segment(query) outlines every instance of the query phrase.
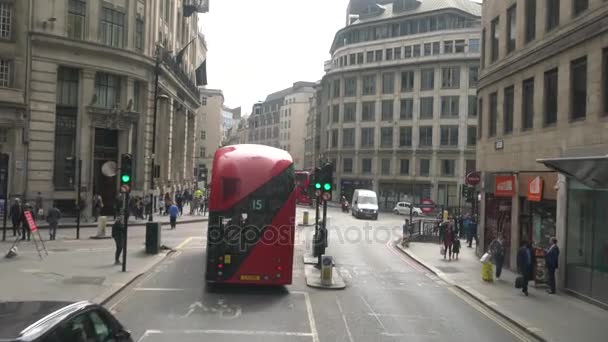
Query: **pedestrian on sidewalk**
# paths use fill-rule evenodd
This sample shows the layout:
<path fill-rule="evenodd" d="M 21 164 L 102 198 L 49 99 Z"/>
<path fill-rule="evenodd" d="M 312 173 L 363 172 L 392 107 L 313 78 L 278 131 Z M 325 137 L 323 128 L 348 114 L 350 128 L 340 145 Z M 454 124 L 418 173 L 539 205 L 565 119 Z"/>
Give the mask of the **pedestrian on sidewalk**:
<path fill-rule="evenodd" d="M 33 217 L 36 219 L 42 219 L 44 214 L 43 207 L 43 201 L 42 197 L 41 192 L 38 192 L 36 197 L 35 200 L 35 215 L 37 215 Z"/>
<path fill-rule="evenodd" d="M 550 288 L 548 291 L 549 294 L 556 294 L 556 286 L 555 273 L 558 268 L 558 264 L 559 254 L 560 253 L 559 248 L 557 245 L 557 239 L 553 236 L 550 241 L 551 241 L 551 246 L 547 251 L 545 257 L 546 266 L 548 271 L 548 284 Z"/>
<path fill-rule="evenodd" d="M 9 213 L 9 218 L 11 219 L 12 223 L 13 232 L 13 236 L 16 236 L 21 224 L 22 214 L 23 209 L 21 205 L 21 202 L 19 198 L 16 198 L 10 208 Z"/>
<path fill-rule="evenodd" d="M 517 265 L 518 271 L 523 279 L 522 292 L 528 297 L 528 282 L 532 279 L 533 275 L 533 253 L 531 249 L 531 245 L 526 241 L 522 241 L 522 243 L 517 255 Z"/>
<path fill-rule="evenodd" d="M 51 208 L 49 210 L 47 216 L 47 221 L 49 224 L 49 240 L 56 240 L 56 232 L 60 218 L 61 218 L 61 213 L 59 209 L 53 204 Z"/>
<path fill-rule="evenodd" d="M 124 231 L 123 217 L 119 214 L 112 227 L 112 236 L 115 242 L 116 247 L 115 254 L 115 265 L 121 265 L 120 257 L 123 252 L 124 242 Z"/>
<path fill-rule="evenodd" d="M 492 241 L 489 246 L 489 250 L 494 262 L 496 267 L 495 275 L 497 279 L 500 279 L 501 274 L 504 263 L 505 255 L 504 239 L 500 233 L 497 238 Z"/>
<path fill-rule="evenodd" d="M 447 229 L 444 236 L 444 243 L 445 251 L 444 258 L 445 260 L 447 255 L 451 261 L 453 251 L 452 249 L 454 241 L 455 236 L 454 233 L 454 229 L 452 223 L 447 224 Z"/>
<path fill-rule="evenodd" d="M 88 218 L 86 212 L 87 207 L 87 203 L 85 197 L 82 196 L 81 195 L 79 203 L 80 201 L 79 213 L 81 220 L 83 220 L 88 223 Z"/>
<path fill-rule="evenodd" d="M 461 246 L 461 242 L 459 238 L 460 237 L 456 237 L 454 241 L 453 248 L 452 248 L 455 261 L 459 259 L 459 254 Z"/>
<path fill-rule="evenodd" d="M 169 208 L 170 223 L 171 229 L 175 229 L 176 227 L 176 222 L 179 211 L 178 206 L 174 204 L 172 204 Z"/>
<path fill-rule="evenodd" d="M 158 211 L 160 216 L 164 216 L 165 206 L 165 202 L 163 197 L 159 197 L 158 206 Z"/>
<path fill-rule="evenodd" d="M 175 196 L 177 206 L 179 210 L 179 215 L 182 216 L 183 214 L 183 210 L 184 198 L 183 198 L 181 193 L 178 192 Z"/>
<path fill-rule="evenodd" d="M 101 195 L 97 194 L 93 196 L 93 209 L 94 221 L 97 222 L 102 210 L 104 205 L 103 202 Z"/>
<path fill-rule="evenodd" d="M 29 212 L 33 219 L 34 218 L 35 218 L 33 210 L 33 206 L 29 203 L 26 203 L 23 210 L 21 218 L 22 226 L 22 231 L 21 240 L 25 240 L 26 238 L 26 233 L 27 235 L 27 240 L 30 241 L 31 237 L 31 233 L 29 225 L 26 218 L 26 212 Z"/>

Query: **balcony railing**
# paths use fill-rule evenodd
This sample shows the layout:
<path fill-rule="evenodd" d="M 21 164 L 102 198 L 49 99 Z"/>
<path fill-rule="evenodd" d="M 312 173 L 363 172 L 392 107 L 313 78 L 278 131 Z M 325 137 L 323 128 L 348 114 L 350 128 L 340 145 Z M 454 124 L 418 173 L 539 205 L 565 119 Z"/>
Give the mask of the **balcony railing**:
<path fill-rule="evenodd" d="M 182 82 L 184 86 L 190 90 L 195 97 L 199 98 L 199 92 L 197 87 L 195 83 L 183 70 L 177 62 L 175 57 L 171 53 L 165 49 L 161 49 L 161 59 L 164 65 L 166 65 L 177 78 Z"/>

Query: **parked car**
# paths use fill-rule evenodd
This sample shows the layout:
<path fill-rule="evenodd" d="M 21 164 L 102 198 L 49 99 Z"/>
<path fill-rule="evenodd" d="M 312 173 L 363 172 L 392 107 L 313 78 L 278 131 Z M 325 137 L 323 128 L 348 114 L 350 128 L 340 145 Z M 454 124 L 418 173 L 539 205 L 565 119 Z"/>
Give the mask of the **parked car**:
<path fill-rule="evenodd" d="M 36 342 L 82 342 L 95 341 L 118 342 L 133 342 L 131 335 L 107 310 L 100 305 L 84 301 L 80 302 L 36 301 L 26 301 L 22 302 L 0 302 L 0 341 L 23 342 L 21 341 Z"/>
<path fill-rule="evenodd" d="M 410 213 L 410 203 L 408 202 L 400 202 L 398 203 L 397 203 L 393 210 L 394 213 L 398 215 L 409 215 Z M 421 216 L 423 215 L 423 211 L 419 208 L 414 206 L 413 209 L 412 215 L 415 216 Z"/>
<path fill-rule="evenodd" d="M 376 193 L 374 191 L 361 189 L 358 189 L 354 191 L 352 203 L 351 210 L 352 215 L 357 218 L 363 217 L 367 217 L 376 220 L 378 219 L 378 202 Z"/>

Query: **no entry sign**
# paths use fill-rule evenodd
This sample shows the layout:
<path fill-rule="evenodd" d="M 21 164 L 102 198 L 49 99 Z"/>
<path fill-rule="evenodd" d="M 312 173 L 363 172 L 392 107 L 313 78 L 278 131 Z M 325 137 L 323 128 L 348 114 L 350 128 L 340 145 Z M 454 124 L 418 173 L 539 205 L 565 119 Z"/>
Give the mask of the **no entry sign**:
<path fill-rule="evenodd" d="M 434 202 L 432 200 L 428 199 L 423 199 L 422 198 L 420 207 L 423 212 L 427 214 L 432 212 L 435 206 Z"/>

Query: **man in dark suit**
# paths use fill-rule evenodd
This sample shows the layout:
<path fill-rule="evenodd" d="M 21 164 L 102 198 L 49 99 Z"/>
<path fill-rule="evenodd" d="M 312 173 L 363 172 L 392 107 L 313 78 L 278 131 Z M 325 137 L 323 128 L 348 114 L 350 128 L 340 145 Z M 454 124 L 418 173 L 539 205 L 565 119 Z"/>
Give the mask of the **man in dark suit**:
<path fill-rule="evenodd" d="M 556 288 L 555 273 L 558 267 L 558 260 L 560 251 L 557 245 L 557 240 L 554 236 L 551 239 L 551 246 L 547 251 L 545 255 L 545 259 L 546 265 L 548 272 L 548 284 L 550 288 L 547 292 L 551 294 L 556 294 Z"/>
<path fill-rule="evenodd" d="M 528 283 L 533 277 L 533 254 L 529 243 L 524 241 L 518 251 L 517 256 L 517 263 L 518 271 L 523 278 L 523 283 L 522 292 L 528 297 Z"/>

